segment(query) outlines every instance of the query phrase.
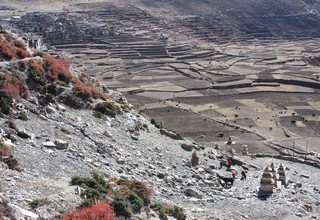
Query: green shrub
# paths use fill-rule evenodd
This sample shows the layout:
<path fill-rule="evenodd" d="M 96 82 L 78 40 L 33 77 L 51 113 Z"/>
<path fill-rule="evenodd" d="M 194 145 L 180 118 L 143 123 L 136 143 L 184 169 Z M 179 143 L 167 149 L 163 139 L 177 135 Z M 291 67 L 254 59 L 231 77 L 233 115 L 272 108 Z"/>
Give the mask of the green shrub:
<path fill-rule="evenodd" d="M 43 198 L 41 199 L 35 199 L 30 202 L 29 205 L 31 209 L 35 209 L 44 205 L 48 204 L 48 202 L 49 202 L 47 198 Z"/>
<path fill-rule="evenodd" d="M 8 165 L 9 169 L 15 170 L 20 172 L 21 170 L 20 166 L 19 165 L 18 160 L 11 155 L 8 157 L 3 159 L 3 162 Z"/>
<path fill-rule="evenodd" d="M 9 121 L 4 122 L 8 125 L 9 129 L 10 128 L 17 131 L 18 129 L 16 125 L 13 121 L 9 120 Z"/>
<path fill-rule="evenodd" d="M 19 119 L 25 121 L 29 120 L 28 119 L 28 117 L 26 113 L 26 112 L 20 112 L 18 118 Z"/>
<path fill-rule="evenodd" d="M 109 184 L 107 183 L 101 175 L 95 172 L 92 174 L 92 178 L 81 177 L 77 176 L 72 177 L 71 181 L 71 185 L 77 185 L 83 187 L 85 190 L 81 193 L 81 197 L 85 198 L 83 205 L 90 205 L 94 204 L 95 200 L 99 200 L 104 198 L 110 188 Z"/>
<path fill-rule="evenodd" d="M 149 205 L 150 203 L 152 192 L 152 190 L 145 184 L 141 182 L 134 180 L 130 182 L 129 189 L 134 192 L 143 200 L 145 205 Z"/>
<path fill-rule="evenodd" d="M 175 206 L 166 205 L 160 204 L 152 204 L 151 207 L 154 211 L 158 213 L 160 219 L 162 220 L 166 220 L 168 219 L 167 215 L 171 216 L 178 220 L 185 220 L 186 218 L 186 216 L 183 209 L 181 207 Z"/>
<path fill-rule="evenodd" d="M 135 212 L 140 212 L 141 208 L 144 206 L 144 202 L 143 199 L 142 199 L 135 193 L 131 191 L 128 191 L 128 194 L 126 198 L 128 202 L 129 201 L 130 202 L 132 210 Z"/>
<path fill-rule="evenodd" d="M 119 199 L 115 199 L 112 203 L 112 205 L 114 209 L 115 215 L 118 217 L 122 216 L 126 218 L 131 218 L 132 214 L 131 209 L 130 211 L 129 203 L 123 200 Z"/>
<path fill-rule="evenodd" d="M 104 115 L 101 113 L 97 111 L 94 111 L 93 114 L 94 117 L 101 119 Z"/>
<path fill-rule="evenodd" d="M 10 107 L 12 102 L 11 98 L 10 98 L 5 94 L 1 92 L 0 93 L 0 113 L 2 113 L 6 115 L 9 115 L 10 113 Z"/>
<path fill-rule="evenodd" d="M 122 113 L 121 108 L 113 103 L 111 102 L 100 102 L 102 103 L 98 103 L 94 108 L 95 111 L 100 113 L 106 115 L 113 117 L 115 117 L 117 115 Z"/>
<path fill-rule="evenodd" d="M 151 205 L 151 209 L 153 209 L 158 214 L 160 219 L 163 220 L 168 220 L 168 218 L 163 205 L 161 204 L 153 204 Z"/>
<path fill-rule="evenodd" d="M 178 220 L 185 220 L 186 218 L 186 214 L 185 216 L 184 211 L 181 207 L 175 206 L 170 209 L 169 210 L 169 215 L 172 216 Z"/>
<path fill-rule="evenodd" d="M 42 85 L 42 86 L 46 84 L 47 80 L 45 75 L 45 71 L 42 63 L 37 61 L 32 60 L 32 61 L 29 62 L 29 78 L 33 80 L 36 84 Z"/>

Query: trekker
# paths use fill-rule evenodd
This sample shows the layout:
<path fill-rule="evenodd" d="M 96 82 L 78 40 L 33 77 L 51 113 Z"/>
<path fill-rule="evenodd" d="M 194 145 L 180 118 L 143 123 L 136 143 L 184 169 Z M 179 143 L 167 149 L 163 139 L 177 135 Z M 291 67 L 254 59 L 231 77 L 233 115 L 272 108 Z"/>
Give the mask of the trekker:
<path fill-rule="evenodd" d="M 246 172 L 247 171 L 243 170 L 241 172 L 241 180 L 246 180 L 246 176 L 247 178 L 246 173 Z"/>
<path fill-rule="evenodd" d="M 232 159 L 230 157 L 227 161 L 228 169 L 229 171 L 232 165 Z"/>
<path fill-rule="evenodd" d="M 232 176 L 234 181 L 237 175 L 237 171 L 236 170 L 232 170 Z"/>

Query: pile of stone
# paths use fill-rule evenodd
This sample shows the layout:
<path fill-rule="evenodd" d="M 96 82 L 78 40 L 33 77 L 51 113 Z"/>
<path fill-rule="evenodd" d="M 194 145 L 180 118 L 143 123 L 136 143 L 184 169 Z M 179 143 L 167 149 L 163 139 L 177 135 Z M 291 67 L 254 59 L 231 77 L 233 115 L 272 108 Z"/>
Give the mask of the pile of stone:
<path fill-rule="evenodd" d="M 274 189 L 279 188 L 283 185 L 285 187 L 287 187 L 287 180 L 284 167 L 281 163 L 278 169 L 276 169 L 273 163 L 272 163 L 266 167 L 263 173 L 262 177 L 260 181 L 260 186 L 258 194 L 258 196 L 262 197 L 266 197 L 271 195 L 274 191 Z"/>

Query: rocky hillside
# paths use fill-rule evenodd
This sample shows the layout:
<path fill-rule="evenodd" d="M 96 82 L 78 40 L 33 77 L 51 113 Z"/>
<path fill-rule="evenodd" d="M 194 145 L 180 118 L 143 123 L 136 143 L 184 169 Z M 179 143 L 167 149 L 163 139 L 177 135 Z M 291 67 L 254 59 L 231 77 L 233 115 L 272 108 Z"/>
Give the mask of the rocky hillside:
<path fill-rule="evenodd" d="M 310 155 L 307 163 L 300 158 L 278 155 L 277 160 L 268 155 L 252 155 L 246 156 L 236 155 L 232 152 L 220 152 L 218 145 L 215 150 L 188 141 L 163 128 L 154 120 L 148 120 L 130 109 L 130 105 L 125 99 L 82 74 L 71 68 L 65 59 L 37 51 L 31 51 L 1 28 L 0 46 L 1 66 L 0 88 L 1 94 L 0 141 L 0 219 L 93 219 L 98 215 L 100 219 L 260 219 L 270 218 L 281 219 L 299 217 L 319 218 L 320 205 L 319 194 L 319 165 L 316 161 L 316 155 Z M 288 186 L 276 188 L 270 198 L 258 197 L 261 176 L 264 169 L 271 162 L 285 165 Z M 231 157 L 232 163 L 227 168 L 227 160 Z M 241 178 L 241 171 L 246 172 L 246 178 Z"/>

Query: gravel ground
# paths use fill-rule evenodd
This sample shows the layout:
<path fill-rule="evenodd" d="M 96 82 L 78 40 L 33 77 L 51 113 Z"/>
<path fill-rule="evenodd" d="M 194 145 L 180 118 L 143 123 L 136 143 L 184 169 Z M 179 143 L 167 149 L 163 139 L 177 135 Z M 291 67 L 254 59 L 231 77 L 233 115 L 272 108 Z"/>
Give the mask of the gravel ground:
<path fill-rule="evenodd" d="M 92 116 L 92 112 L 87 110 L 76 110 L 68 109 L 64 111 L 57 110 L 56 106 L 52 106 L 48 115 L 39 115 L 28 112 L 29 121 L 14 120 L 18 128 L 33 136 L 28 139 L 17 138 L 15 155 L 23 168 L 22 172 L 13 171 L 1 166 L 0 180 L 3 190 L 1 195 L 9 199 L 11 203 L 30 210 L 28 203 L 36 198 L 46 198 L 50 202 L 34 211 L 45 219 L 63 212 L 80 203 L 81 199 L 75 192 L 75 187 L 69 185 L 70 178 L 75 175 L 90 175 L 91 171 L 96 170 L 110 177 L 123 177 L 145 181 L 154 189 L 154 201 L 160 201 L 184 207 L 189 219 L 293 219 L 299 216 L 308 218 L 319 219 L 320 203 L 319 169 L 311 166 L 268 158 L 262 158 L 238 157 L 246 164 L 256 168 L 249 168 L 247 180 L 240 180 L 239 174 L 230 190 L 220 186 L 216 173 L 231 175 L 224 169 L 218 169 L 222 155 L 212 148 L 206 148 L 197 152 L 200 159 L 200 166 L 190 166 L 191 152 L 185 150 L 180 146 L 188 140 L 177 141 L 163 135 L 143 117 L 134 113 L 126 113 L 113 118 L 98 119 Z M 281 163 L 288 167 L 287 174 L 292 183 L 286 188 L 277 189 L 273 195 L 266 200 L 257 199 L 257 192 L 264 167 L 272 162 L 277 166 Z M 69 143 L 68 149 L 61 150 L 44 147 L 42 143 L 51 140 L 61 139 Z M 305 203 L 312 206 L 313 210 L 309 213 L 302 207 Z M 25 102 L 26 109 L 36 109 L 38 106 Z M 136 128 L 146 124 L 148 129 L 138 131 Z M 188 189 L 195 193 L 190 197 L 184 193 Z M 301 183 L 302 187 L 295 190 L 293 185 Z M 234 166 L 240 172 L 242 167 Z M 6 120 L 0 119 L 2 126 Z"/>

